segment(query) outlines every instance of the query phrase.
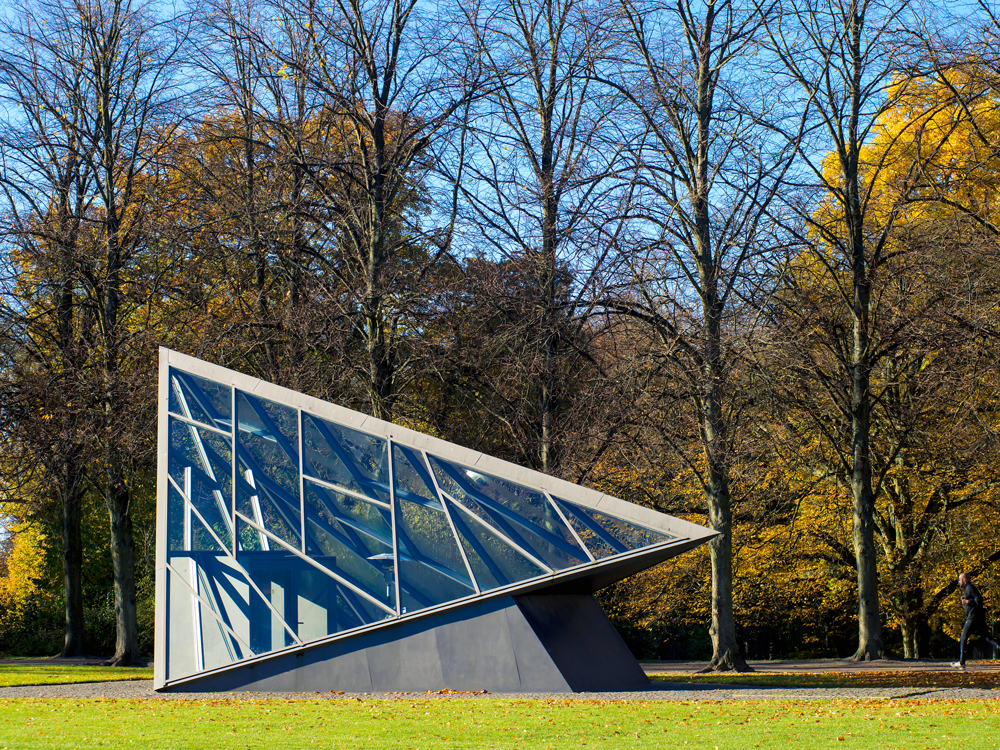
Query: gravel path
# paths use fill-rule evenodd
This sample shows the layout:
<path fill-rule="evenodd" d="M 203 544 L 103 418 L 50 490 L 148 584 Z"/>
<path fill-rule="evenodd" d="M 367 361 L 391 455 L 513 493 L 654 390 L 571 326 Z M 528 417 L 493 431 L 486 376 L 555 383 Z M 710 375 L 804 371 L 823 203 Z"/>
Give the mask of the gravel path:
<path fill-rule="evenodd" d="M 0 688 L 0 699 L 25 698 L 187 700 L 244 700 L 283 699 L 287 700 L 344 699 L 370 700 L 388 698 L 422 698 L 474 699 L 489 698 L 520 699 L 528 698 L 545 699 L 656 701 L 724 701 L 747 700 L 802 699 L 816 700 L 873 699 L 960 700 L 978 699 L 1000 700 L 1000 690 L 965 688 L 910 687 L 902 688 L 785 688 L 660 682 L 645 691 L 604 693 L 537 694 L 427 693 L 358 694 L 331 693 L 230 693 L 224 694 L 171 692 L 159 693 L 153 690 L 151 679 L 110 682 Z"/>
<path fill-rule="evenodd" d="M 314 693 L 158 693 L 152 689 L 152 680 L 123 680 L 110 682 L 16 687 L 0 687 L 0 699 L 17 698 L 187 700 L 336 699 L 371 700 L 389 698 L 422 698 L 474 699 L 489 698 L 520 699 L 526 698 L 547 699 L 656 701 L 723 701 L 797 699 L 820 700 L 863 699 L 920 700 L 1000 700 L 1000 689 L 927 687 L 833 688 L 820 687 L 804 688 L 757 687 L 704 683 L 656 682 L 647 690 L 631 692 L 544 694 L 492 694 L 451 692 L 374 694 Z M 750 662 L 757 671 L 814 673 L 864 671 L 939 672 L 948 670 L 946 661 L 884 661 L 860 663 L 843 660 L 803 660 L 774 662 Z M 706 667 L 705 663 L 683 662 L 647 662 L 642 665 L 649 674 L 694 673 Z M 73 664 L 98 663 L 92 660 L 45 659 L 35 662 L 50 665 L 62 663 Z M 972 664 L 969 671 L 1000 671 L 1000 662 Z M 27 664 L 28 660 L 0 661 L 0 664 Z"/>

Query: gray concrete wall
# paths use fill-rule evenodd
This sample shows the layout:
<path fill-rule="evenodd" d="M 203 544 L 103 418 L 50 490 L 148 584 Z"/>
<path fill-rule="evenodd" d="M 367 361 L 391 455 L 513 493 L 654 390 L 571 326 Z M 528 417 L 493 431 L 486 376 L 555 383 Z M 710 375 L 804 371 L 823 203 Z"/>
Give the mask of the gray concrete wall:
<path fill-rule="evenodd" d="M 588 690 L 625 690 L 649 685 L 647 678 L 591 595 L 535 595 L 482 601 L 419 620 L 407 621 L 350 638 L 279 654 L 168 686 L 167 690 L 201 691 L 322 692 L 417 692 L 446 689 L 469 691 L 554 693 Z"/>

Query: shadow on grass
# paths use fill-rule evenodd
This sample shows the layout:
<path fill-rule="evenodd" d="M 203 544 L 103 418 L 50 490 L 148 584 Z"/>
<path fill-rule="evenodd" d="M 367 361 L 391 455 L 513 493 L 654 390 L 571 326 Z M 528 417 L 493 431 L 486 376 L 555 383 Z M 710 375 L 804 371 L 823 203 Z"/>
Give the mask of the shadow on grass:
<path fill-rule="evenodd" d="M 0 687 L 9 687 L 103 682 L 111 681 L 152 679 L 152 668 L 132 668 L 108 667 L 89 665 L 44 665 L 32 664 L 28 665 L 0 664 Z"/>

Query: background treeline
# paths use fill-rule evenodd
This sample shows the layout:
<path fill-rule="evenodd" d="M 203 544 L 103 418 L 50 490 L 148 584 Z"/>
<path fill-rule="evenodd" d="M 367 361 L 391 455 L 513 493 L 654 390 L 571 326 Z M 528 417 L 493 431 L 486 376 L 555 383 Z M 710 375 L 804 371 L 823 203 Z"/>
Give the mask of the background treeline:
<path fill-rule="evenodd" d="M 156 347 L 166 346 L 700 523 L 721 532 L 711 545 L 603 591 L 600 599 L 641 657 L 711 658 L 714 669 L 743 669 L 746 657 L 949 655 L 961 622 L 953 574 L 970 569 L 997 602 L 1000 417 L 1000 24 L 986 2 L 955 19 L 912 2 L 578 0 L 326 0 L 205 0 L 186 9 L 128 0 L 20 0 L 0 15 L 0 495 L 6 528 L 0 560 L 0 652 L 111 653 L 123 665 L 152 650 Z"/>

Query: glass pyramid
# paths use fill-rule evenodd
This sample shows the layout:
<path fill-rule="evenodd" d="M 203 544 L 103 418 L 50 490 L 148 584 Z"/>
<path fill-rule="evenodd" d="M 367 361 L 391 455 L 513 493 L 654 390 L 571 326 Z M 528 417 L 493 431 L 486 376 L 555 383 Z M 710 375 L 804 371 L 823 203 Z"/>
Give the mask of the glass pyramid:
<path fill-rule="evenodd" d="M 704 529 L 589 490 L 173 352 L 161 349 L 159 499 L 157 561 L 157 685 L 291 648 L 302 647 L 504 592 L 513 593 L 549 582 L 586 576 L 621 559 L 684 542 Z"/>

